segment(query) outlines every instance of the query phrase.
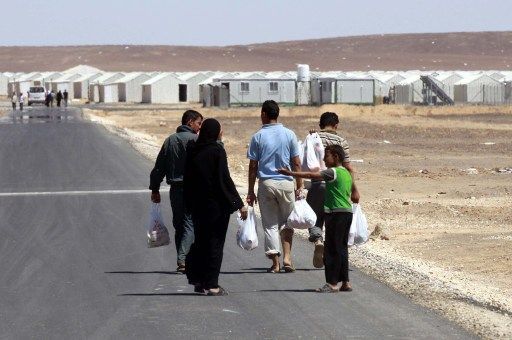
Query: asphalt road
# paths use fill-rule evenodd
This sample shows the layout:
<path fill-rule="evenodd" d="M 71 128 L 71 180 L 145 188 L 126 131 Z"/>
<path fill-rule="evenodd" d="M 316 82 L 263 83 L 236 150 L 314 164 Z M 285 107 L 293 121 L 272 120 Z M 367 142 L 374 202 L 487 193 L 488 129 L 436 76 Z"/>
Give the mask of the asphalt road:
<path fill-rule="evenodd" d="M 352 293 L 319 294 L 312 291 L 324 283 L 323 271 L 314 269 L 311 264 L 312 248 L 306 241 L 296 239 L 294 245 L 294 263 L 298 270 L 291 274 L 267 274 L 264 269 L 270 265 L 261 248 L 248 252 L 235 246 L 236 220 L 232 218 L 225 249 L 220 282 L 231 294 L 222 298 L 196 295 L 184 276 L 175 273 L 175 250 L 173 245 L 155 249 L 146 249 L 145 228 L 149 207 L 148 177 L 152 164 L 137 153 L 125 142 L 100 126 L 82 119 L 78 109 L 48 112 L 45 108 L 29 108 L 32 118 L 3 117 L 0 123 L 0 339 L 51 338 L 59 339 L 106 338 L 140 339 L 175 338 L 403 338 L 457 339 L 473 337 L 463 330 L 356 270 L 351 271 Z M 164 195 L 165 219 L 171 221 L 168 196 Z"/>

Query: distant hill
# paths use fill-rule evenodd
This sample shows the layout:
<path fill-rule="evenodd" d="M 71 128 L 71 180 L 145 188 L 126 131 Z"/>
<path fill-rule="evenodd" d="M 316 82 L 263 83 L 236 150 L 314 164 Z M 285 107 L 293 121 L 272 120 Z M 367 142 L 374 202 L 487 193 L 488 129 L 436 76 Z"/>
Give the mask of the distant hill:
<path fill-rule="evenodd" d="M 259 70 L 263 71 L 286 70 L 295 70 L 297 62 L 309 64 L 312 70 L 328 71 L 333 70 L 407 70 L 411 69 L 462 70 L 494 69 L 505 70 L 512 70 L 512 32 L 477 32 L 467 33 L 398 34 L 345 37 L 219 47 L 165 46 L 135 46 L 125 45 L 41 47 L 0 47 L 0 71 L 45 71 L 50 70 L 61 71 L 83 63 L 108 71 L 190 71 L 205 70 L 240 71 Z"/>

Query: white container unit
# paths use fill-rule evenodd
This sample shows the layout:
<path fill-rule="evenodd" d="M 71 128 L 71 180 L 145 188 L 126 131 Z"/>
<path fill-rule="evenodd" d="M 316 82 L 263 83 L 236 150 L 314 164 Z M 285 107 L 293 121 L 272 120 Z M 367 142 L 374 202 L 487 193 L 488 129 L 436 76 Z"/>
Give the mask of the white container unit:
<path fill-rule="evenodd" d="M 96 79 L 103 75 L 101 73 L 98 73 L 94 74 L 89 74 L 83 75 L 73 81 L 73 97 L 70 96 L 70 98 L 77 99 L 88 99 L 89 97 L 89 85 L 94 82 L 95 78 Z"/>
<path fill-rule="evenodd" d="M 9 95 L 8 90 L 8 86 L 9 80 L 11 75 L 9 74 L 4 73 L 0 73 L 0 96 L 7 96 Z"/>
<path fill-rule="evenodd" d="M 105 102 L 105 92 L 104 85 L 112 82 L 123 77 L 125 74 L 119 73 L 108 72 L 95 79 L 89 83 L 89 93 L 88 97 L 90 101 L 95 102 Z M 107 95 L 109 100 L 113 95 L 112 90 L 108 89 Z"/>
<path fill-rule="evenodd" d="M 212 76 L 215 72 L 185 72 L 177 74 L 177 76 L 180 80 L 179 89 L 180 102 L 184 102 L 197 103 L 201 102 L 200 93 L 200 84 L 204 81 Z"/>
<path fill-rule="evenodd" d="M 123 77 L 119 79 L 114 82 L 117 86 L 118 102 L 125 102 L 138 103 L 142 102 L 142 83 L 143 83 L 151 78 L 151 76 L 145 73 L 137 72 L 133 72 L 127 74 Z"/>
<path fill-rule="evenodd" d="M 395 87 L 395 104 L 406 104 L 423 103 L 423 96 L 422 92 L 423 88 L 423 83 L 421 79 L 419 74 L 415 74 L 405 79 L 399 83 Z"/>
<path fill-rule="evenodd" d="M 142 103 L 170 104 L 179 103 L 179 89 L 178 85 L 180 80 L 173 74 L 168 72 L 164 72 L 153 77 L 143 83 L 142 84 Z"/>
<path fill-rule="evenodd" d="M 232 79 L 223 78 L 218 80 L 223 84 L 228 84 L 230 97 L 230 105 L 234 106 L 241 105 L 258 105 L 267 100 L 273 100 L 282 104 L 296 104 L 296 79 L 283 72 L 278 75 L 270 73 L 267 75 L 260 73 L 256 73 L 242 72 Z"/>
<path fill-rule="evenodd" d="M 454 99 L 456 103 L 485 104 L 494 104 L 498 105 L 504 103 L 505 91 L 505 83 L 498 81 L 487 75 L 475 75 L 463 79 L 454 85 Z"/>
<path fill-rule="evenodd" d="M 341 78 L 336 80 L 336 102 L 339 103 L 350 104 L 373 105 L 374 103 L 375 83 L 374 79 Z"/>

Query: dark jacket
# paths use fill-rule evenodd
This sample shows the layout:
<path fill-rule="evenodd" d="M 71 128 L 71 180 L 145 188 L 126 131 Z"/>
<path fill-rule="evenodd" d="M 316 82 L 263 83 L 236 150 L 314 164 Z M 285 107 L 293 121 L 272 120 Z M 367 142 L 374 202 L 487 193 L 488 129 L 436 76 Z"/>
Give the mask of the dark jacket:
<path fill-rule="evenodd" d="M 196 140 L 198 136 L 188 125 L 182 125 L 177 128 L 177 132 L 169 136 L 164 142 L 156 160 L 155 165 L 150 175 L 150 184 L 149 189 L 153 191 L 158 191 L 163 178 L 166 177 L 166 182 L 171 185 L 173 184 L 181 184 L 183 180 L 183 176 L 186 158 L 186 151 L 189 143 Z"/>
<path fill-rule="evenodd" d="M 187 160 L 185 168 L 184 183 L 185 204 L 193 213 L 209 216 L 214 220 L 219 214 L 230 214 L 243 207 L 243 203 L 230 176 L 227 160 L 227 156 L 225 151 L 221 144 L 215 142 L 201 145 L 197 145 L 191 144 L 187 156 Z"/>

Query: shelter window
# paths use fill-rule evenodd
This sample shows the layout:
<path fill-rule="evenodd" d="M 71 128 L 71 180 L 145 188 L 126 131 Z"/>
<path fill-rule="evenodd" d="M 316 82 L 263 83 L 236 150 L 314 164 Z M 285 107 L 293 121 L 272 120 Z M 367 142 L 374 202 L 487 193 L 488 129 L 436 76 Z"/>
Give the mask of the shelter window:
<path fill-rule="evenodd" d="M 247 82 L 241 82 L 240 87 L 240 91 L 243 92 L 249 92 L 249 83 Z"/>
<path fill-rule="evenodd" d="M 270 82 L 269 85 L 269 92 L 276 93 L 278 92 L 278 82 Z"/>

